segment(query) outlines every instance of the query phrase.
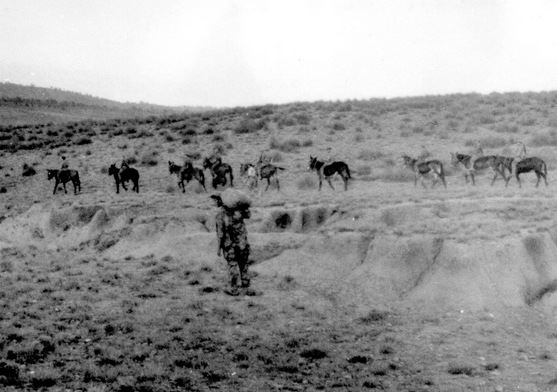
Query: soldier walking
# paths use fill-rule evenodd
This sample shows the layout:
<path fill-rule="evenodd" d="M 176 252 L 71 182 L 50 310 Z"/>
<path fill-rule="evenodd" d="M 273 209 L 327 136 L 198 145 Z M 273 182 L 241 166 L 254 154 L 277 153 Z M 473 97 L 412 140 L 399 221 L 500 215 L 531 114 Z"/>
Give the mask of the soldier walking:
<path fill-rule="evenodd" d="M 230 288 L 224 292 L 235 297 L 240 294 L 240 288 L 246 289 L 246 294 L 250 295 L 251 291 L 247 290 L 250 284 L 250 280 L 248 274 L 248 260 L 250 251 L 250 247 L 248 241 L 245 220 L 250 218 L 250 212 L 249 208 L 251 203 L 247 196 L 238 191 L 228 188 L 221 196 L 217 195 L 210 196 L 215 202 L 219 210 L 216 216 L 216 228 L 218 248 L 217 256 L 224 255 L 228 265 L 230 285 Z"/>

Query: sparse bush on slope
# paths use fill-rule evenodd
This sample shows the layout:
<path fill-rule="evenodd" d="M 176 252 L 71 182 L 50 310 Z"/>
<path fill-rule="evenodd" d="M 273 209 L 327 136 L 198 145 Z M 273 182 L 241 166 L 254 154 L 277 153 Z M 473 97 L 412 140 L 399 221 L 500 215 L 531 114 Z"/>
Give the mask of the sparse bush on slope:
<path fill-rule="evenodd" d="M 272 137 L 269 143 L 269 147 L 272 149 L 280 150 L 280 151 L 289 153 L 296 152 L 297 152 L 298 148 L 302 145 L 299 140 L 292 138 L 281 141 L 274 137 Z"/>
<path fill-rule="evenodd" d="M 267 124 L 267 120 L 263 119 L 256 120 L 248 118 L 243 118 L 234 129 L 234 133 L 239 134 L 243 134 L 254 133 L 265 128 Z"/>

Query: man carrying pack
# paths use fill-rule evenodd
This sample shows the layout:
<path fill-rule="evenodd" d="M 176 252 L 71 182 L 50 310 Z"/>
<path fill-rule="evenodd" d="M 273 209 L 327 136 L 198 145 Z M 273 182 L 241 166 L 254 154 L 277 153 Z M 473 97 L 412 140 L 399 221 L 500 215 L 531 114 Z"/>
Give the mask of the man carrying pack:
<path fill-rule="evenodd" d="M 248 274 L 248 260 L 250 251 L 250 247 L 248 242 L 246 226 L 244 220 L 250 218 L 250 207 L 251 203 L 247 196 L 240 192 L 229 188 L 220 195 L 214 195 L 210 196 L 216 203 L 220 209 L 216 216 L 216 228 L 218 248 L 217 256 L 224 255 L 228 265 L 230 284 L 230 288 L 225 291 L 225 293 L 235 296 L 240 294 L 240 288 L 246 289 L 245 294 L 252 295 L 252 291 L 248 289 L 250 282 Z"/>

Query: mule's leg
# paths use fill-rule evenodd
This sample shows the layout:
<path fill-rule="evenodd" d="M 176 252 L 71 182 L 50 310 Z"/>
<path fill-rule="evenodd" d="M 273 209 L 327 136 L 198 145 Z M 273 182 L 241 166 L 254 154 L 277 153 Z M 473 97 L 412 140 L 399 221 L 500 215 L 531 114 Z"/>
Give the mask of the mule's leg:
<path fill-rule="evenodd" d="M 279 179 L 280 178 L 276 177 L 277 190 L 280 191 L 280 184 Z"/>
<path fill-rule="evenodd" d="M 542 173 L 544 172 L 541 173 L 544 179 L 545 185 L 548 186 L 547 177 L 546 173 Z"/>
<path fill-rule="evenodd" d="M 56 194 L 57 187 L 59 184 L 59 182 L 56 178 L 53 192 L 53 195 Z"/>
<path fill-rule="evenodd" d="M 416 172 L 414 172 L 414 185 L 416 188 L 417 184 L 418 176 Z"/>
<path fill-rule="evenodd" d="M 517 171 L 516 176 L 516 178 L 519 185 L 519 188 L 521 188 L 521 182 L 519 177 L 519 173 Z"/>
<path fill-rule="evenodd" d="M 270 177 L 268 177 L 266 178 L 267 182 L 267 185 L 265 189 L 266 192 L 270 186 Z"/>
<path fill-rule="evenodd" d="M 445 173 L 441 172 L 439 174 L 439 178 L 440 178 L 443 184 L 445 189 L 447 188 L 447 187 L 444 174 Z"/>
<path fill-rule="evenodd" d="M 65 194 L 66 193 L 67 195 L 66 183 L 64 182 L 62 182 Z"/>
<path fill-rule="evenodd" d="M 201 175 L 198 174 L 196 177 L 197 181 L 201 184 L 205 192 L 207 192 L 206 187 L 205 189 L 205 184 L 204 177 L 201 173 Z"/>
<path fill-rule="evenodd" d="M 540 173 L 536 171 L 535 174 L 536 172 L 537 179 L 536 188 L 538 188 L 541 177 L 541 173 Z"/>
<path fill-rule="evenodd" d="M 348 183 L 348 177 L 346 176 L 342 176 L 342 177 L 344 184 L 344 190 L 347 191 Z"/>
<path fill-rule="evenodd" d="M 323 178 L 319 177 L 319 189 L 318 187 L 319 191 L 321 191 L 322 185 L 322 179 Z"/>
<path fill-rule="evenodd" d="M 507 187 L 509 182 L 512 177 L 512 172 L 510 172 L 508 177 L 504 177 L 505 183 L 505 187 Z M 503 174 L 505 171 L 505 169 L 503 169 Z"/>
<path fill-rule="evenodd" d="M 331 177 L 329 176 L 330 177 L 326 177 L 326 179 L 328 183 L 331 188 L 331 189 L 335 190 L 335 189 L 331 182 Z"/>
<path fill-rule="evenodd" d="M 126 183 L 127 182 L 122 180 L 122 186 L 125 191 L 127 191 L 126 184 L 125 186 Z"/>
<path fill-rule="evenodd" d="M 493 170 L 492 168 L 492 171 L 494 175 L 493 177 L 490 185 L 493 186 L 494 183 L 498 175 L 498 171 L 497 170 Z"/>
<path fill-rule="evenodd" d="M 475 185 L 475 176 L 473 172 L 470 173 L 470 174 L 472 182 L 472 185 L 476 186 Z"/>
<path fill-rule="evenodd" d="M 72 183 L 74 190 L 74 195 L 77 195 L 77 189 L 76 182 L 74 181 L 72 181 Z"/>

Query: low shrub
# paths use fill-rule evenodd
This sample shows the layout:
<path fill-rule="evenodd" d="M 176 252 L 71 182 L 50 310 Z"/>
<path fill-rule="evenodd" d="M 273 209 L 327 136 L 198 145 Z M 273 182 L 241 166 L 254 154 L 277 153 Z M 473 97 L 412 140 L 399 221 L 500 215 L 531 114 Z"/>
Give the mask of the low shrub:
<path fill-rule="evenodd" d="M 78 145 L 82 145 L 91 144 L 92 142 L 92 141 L 89 137 L 85 137 L 84 136 L 80 137 L 75 140 L 74 139 L 74 144 Z"/>
<path fill-rule="evenodd" d="M 263 129 L 267 124 L 267 120 L 263 119 L 256 120 L 248 118 L 243 118 L 237 125 L 234 129 L 234 133 L 239 134 L 244 134 L 253 133 Z"/>
<path fill-rule="evenodd" d="M 336 131 L 341 131 L 346 129 L 345 125 L 339 122 L 334 122 L 332 125 L 332 129 Z"/>
<path fill-rule="evenodd" d="M 296 139 L 291 138 L 283 141 L 280 141 L 274 137 L 272 137 L 270 141 L 269 146 L 271 149 L 275 149 L 279 150 L 283 152 L 291 153 L 296 152 L 301 145 L 300 141 Z"/>
<path fill-rule="evenodd" d="M 495 131 L 499 133 L 516 133 L 519 131 L 519 127 L 516 125 L 512 125 L 508 123 L 500 123 L 502 124 L 498 124 L 495 128 Z"/>
<path fill-rule="evenodd" d="M 158 163 L 158 152 L 153 150 L 152 151 L 148 151 L 141 155 L 140 162 L 142 165 L 149 166 L 156 166 Z"/>

